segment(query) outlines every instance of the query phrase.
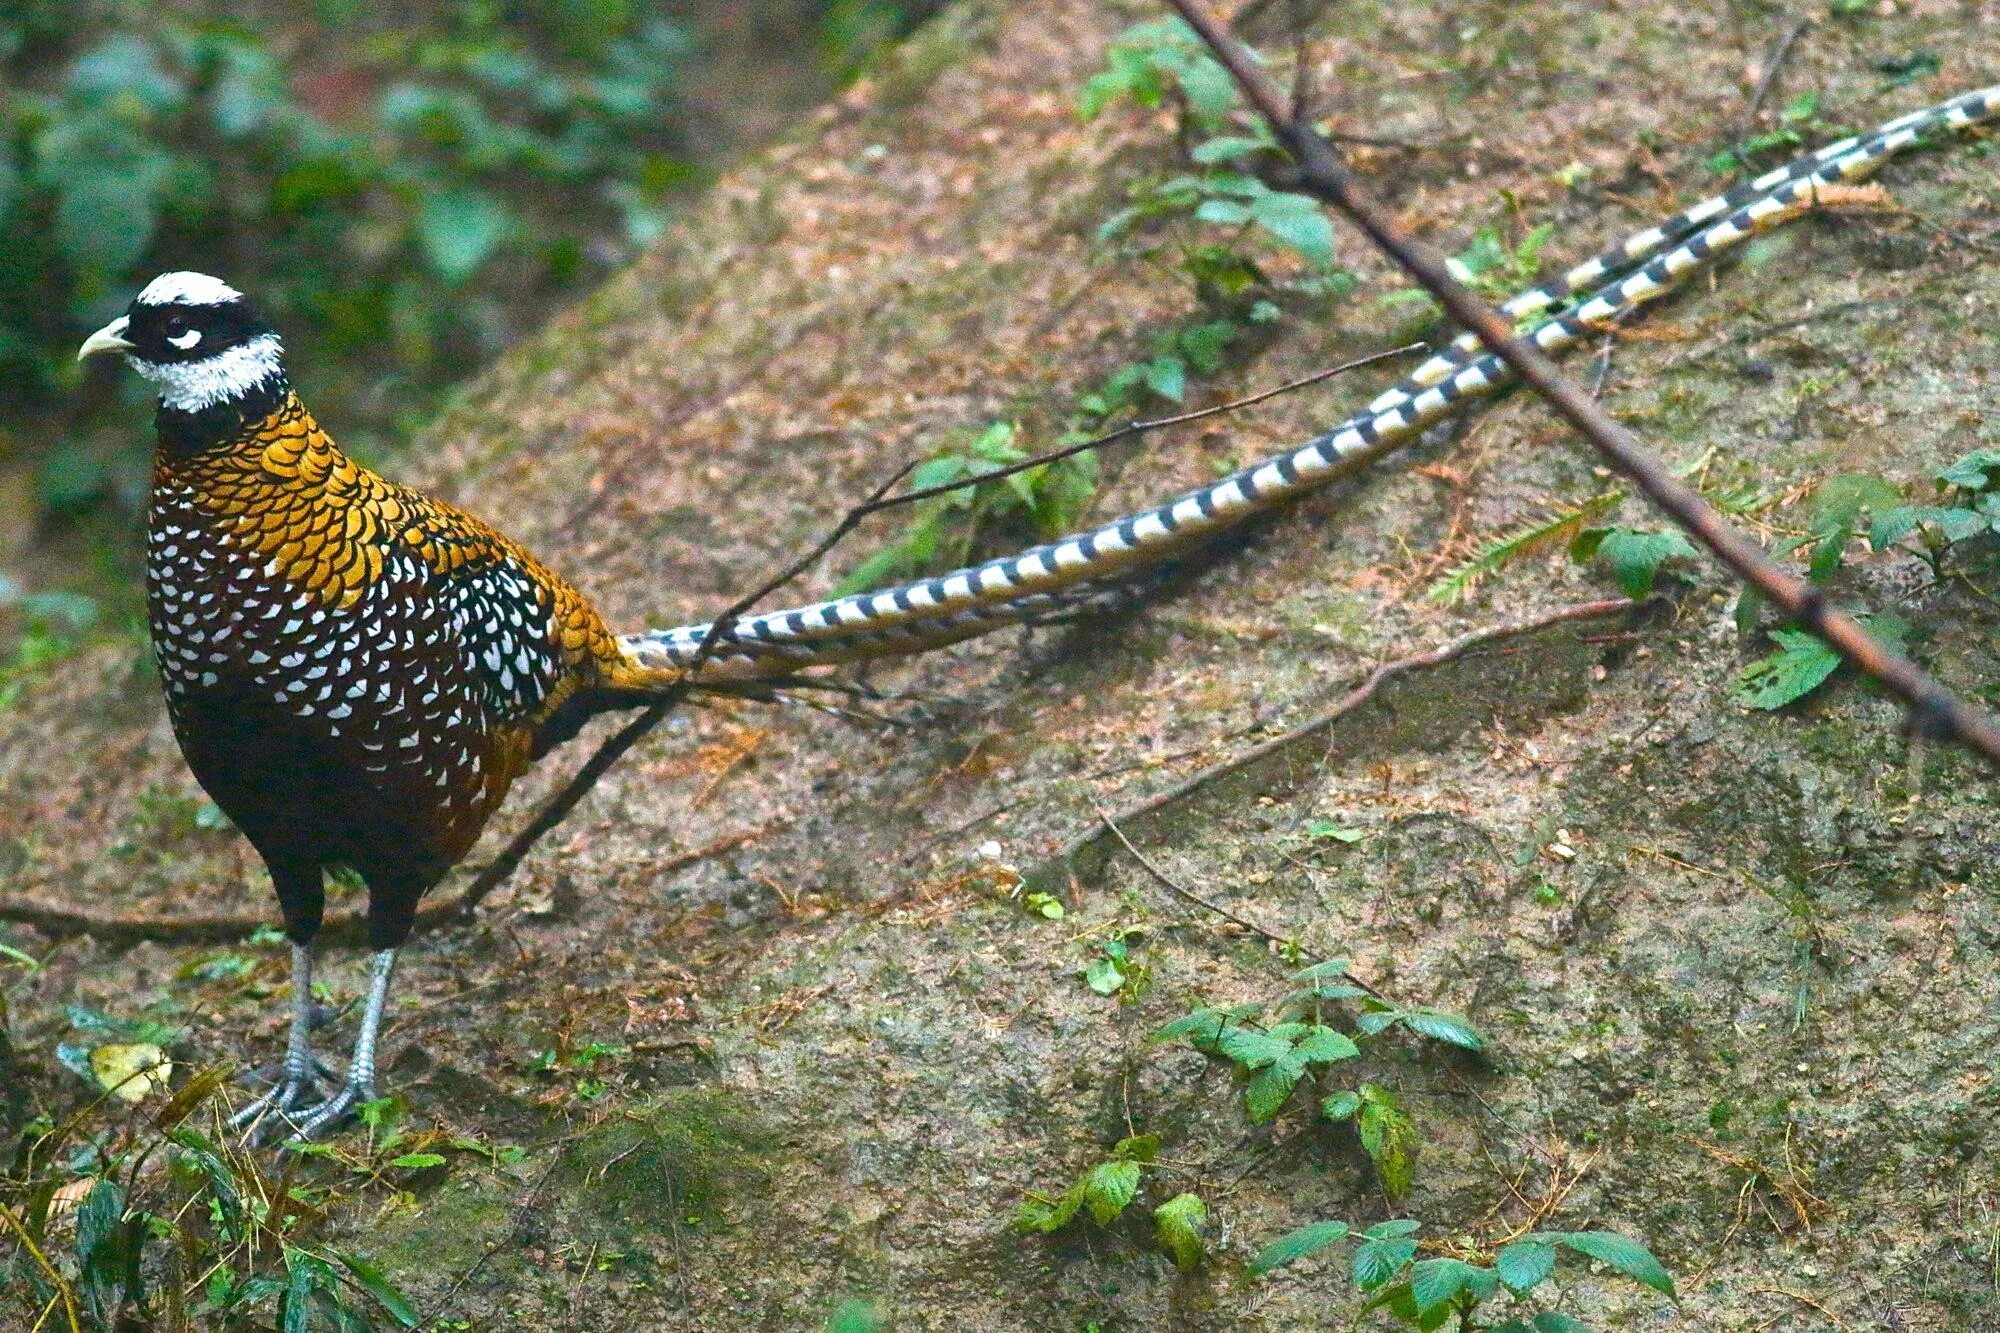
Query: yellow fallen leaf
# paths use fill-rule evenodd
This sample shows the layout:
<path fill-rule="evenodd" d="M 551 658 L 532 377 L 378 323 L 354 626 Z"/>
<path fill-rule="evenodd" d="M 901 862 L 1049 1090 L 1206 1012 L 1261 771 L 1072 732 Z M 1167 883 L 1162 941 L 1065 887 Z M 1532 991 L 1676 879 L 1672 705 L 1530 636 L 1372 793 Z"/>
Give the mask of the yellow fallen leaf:
<path fill-rule="evenodd" d="M 89 1053 L 91 1069 L 101 1084 L 114 1096 L 128 1103 L 137 1105 L 156 1089 L 165 1091 L 168 1087 L 173 1065 L 160 1047 L 150 1043 L 100 1045 Z"/>

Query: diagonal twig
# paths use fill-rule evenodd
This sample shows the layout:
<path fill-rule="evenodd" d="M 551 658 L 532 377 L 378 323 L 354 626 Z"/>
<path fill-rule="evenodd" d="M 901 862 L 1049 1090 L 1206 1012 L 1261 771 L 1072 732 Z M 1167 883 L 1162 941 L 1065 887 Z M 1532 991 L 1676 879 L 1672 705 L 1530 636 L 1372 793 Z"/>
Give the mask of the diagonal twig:
<path fill-rule="evenodd" d="M 1439 302 L 1456 322 L 1470 331 L 1660 509 L 1747 584 L 1831 646 L 1849 663 L 1903 702 L 1911 735 L 1956 740 L 2000 768 L 2000 722 L 1954 695 L 1915 664 L 1867 633 L 1855 618 L 1829 606 L 1822 592 L 1775 563 L 1761 547 L 1730 525 L 1703 497 L 1672 474 L 1633 433 L 1566 379 L 1541 349 L 1515 336 L 1509 325 L 1449 272 L 1441 256 L 1409 235 L 1361 186 L 1326 139 L 1289 116 L 1282 97 L 1240 43 L 1223 30 L 1198 0 L 1167 0 L 1227 70 L 1297 164 L 1294 187 L 1337 208 Z"/>

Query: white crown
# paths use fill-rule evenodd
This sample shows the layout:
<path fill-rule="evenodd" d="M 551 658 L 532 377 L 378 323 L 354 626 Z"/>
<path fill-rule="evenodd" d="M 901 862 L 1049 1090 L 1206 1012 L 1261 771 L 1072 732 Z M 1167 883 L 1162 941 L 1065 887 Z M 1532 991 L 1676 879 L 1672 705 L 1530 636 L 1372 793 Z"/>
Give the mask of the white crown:
<path fill-rule="evenodd" d="M 148 305 L 182 304 L 191 305 L 218 305 L 243 299 L 243 294 L 219 279 L 192 271 L 176 271 L 161 275 L 149 283 L 137 296 L 137 302 Z"/>

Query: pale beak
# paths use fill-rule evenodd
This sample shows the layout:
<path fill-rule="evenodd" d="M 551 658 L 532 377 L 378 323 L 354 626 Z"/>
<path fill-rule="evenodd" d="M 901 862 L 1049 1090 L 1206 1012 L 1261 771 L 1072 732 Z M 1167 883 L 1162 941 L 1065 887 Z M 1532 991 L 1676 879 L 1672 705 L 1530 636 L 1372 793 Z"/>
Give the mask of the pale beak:
<path fill-rule="evenodd" d="M 82 345 L 76 358 L 80 362 L 96 354 L 127 352 L 136 346 L 124 336 L 129 324 L 129 316 L 121 316 L 88 337 Z"/>

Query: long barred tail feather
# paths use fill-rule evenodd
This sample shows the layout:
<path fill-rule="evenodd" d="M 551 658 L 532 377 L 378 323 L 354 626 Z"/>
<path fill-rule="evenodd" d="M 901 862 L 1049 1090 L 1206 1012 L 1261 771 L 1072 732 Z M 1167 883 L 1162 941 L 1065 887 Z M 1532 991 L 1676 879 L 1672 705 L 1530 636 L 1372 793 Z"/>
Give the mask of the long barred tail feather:
<path fill-rule="evenodd" d="M 765 677 L 830 662 L 922 651 L 1047 611 L 1039 598 L 1105 583 L 1111 576 L 1166 558 L 1293 499 L 1420 436 L 1425 430 L 1512 383 L 1511 371 L 1495 357 L 1467 350 L 1463 336 L 1357 415 L 1297 448 L 1159 505 L 1089 531 L 965 569 L 873 592 L 742 618 L 701 668 L 702 678 Z M 1553 311 L 1527 334 L 1547 353 L 1559 354 L 1625 312 L 1664 294 L 1747 239 L 1810 210 L 1827 186 L 1861 180 L 1929 133 L 1974 125 L 2000 114 L 2000 84 L 1898 118 L 1869 133 L 1829 146 L 1633 237 L 1502 307 L 1520 319 Z M 619 641 L 631 660 L 649 670 L 679 670 L 695 660 L 707 624 L 630 634 Z M 1617 271 L 1621 276 L 1579 297 L 1592 275 Z"/>

